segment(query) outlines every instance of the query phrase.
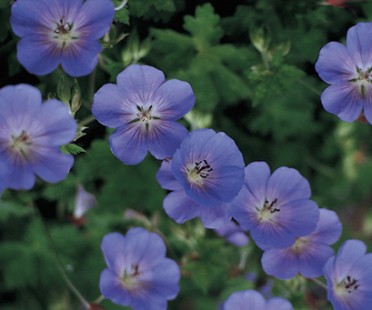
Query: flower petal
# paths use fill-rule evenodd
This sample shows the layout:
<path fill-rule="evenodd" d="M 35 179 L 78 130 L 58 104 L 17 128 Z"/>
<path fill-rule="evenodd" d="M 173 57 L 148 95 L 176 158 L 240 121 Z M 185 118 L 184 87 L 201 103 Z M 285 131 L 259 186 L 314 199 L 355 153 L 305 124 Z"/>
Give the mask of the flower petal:
<path fill-rule="evenodd" d="M 109 299 L 115 303 L 124 306 L 130 306 L 132 298 L 129 292 L 124 289 L 121 282 L 120 277 L 109 269 L 105 269 L 101 274 L 100 279 L 100 291 L 104 297 Z"/>
<path fill-rule="evenodd" d="M 195 101 L 195 96 L 191 87 L 189 83 L 182 81 L 173 79 L 167 81 L 159 87 L 154 96 L 154 98 L 158 98 L 158 104 L 156 105 L 156 109 L 160 114 L 163 119 L 172 120 L 176 120 L 180 118 L 190 111 L 194 105 Z"/>
<path fill-rule="evenodd" d="M 340 83 L 329 86 L 325 89 L 321 96 L 321 101 L 323 106 L 326 111 L 336 115 L 341 119 L 348 122 L 352 122 L 358 118 L 362 110 L 362 100 L 360 95 L 355 87 L 350 83 Z"/>
<path fill-rule="evenodd" d="M 101 247 L 106 263 L 110 270 L 112 270 L 119 278 L 122 273 L 127 265 L 126 248 L 125 246 L 126 242 L 126 238 L 119 233 L 110 233 L 105 235 L 101 243 Z"/>
<path fill-rule="evenodd" d="M 98 55 L 102 48 L 98 41 L 83 40 L 81 39 L 74 43 L 72 43 L 63 51 L 61 60 L 62 68 L 70 75 L 76 77 L 87 75 L 92 72 L 97 64 L 98 60 Z"/>
<path fill-rule="evenodd" d="M 217 229 L 222 227 L 226 225 L 230 220 L 230 218 L 228 214 L 227 205 L 225 204 L 220 204 L 212 207 L 202 207 L 200 210 L 200 215 L 199 215 L 204 227 L 212 229 Z"/>
<path fill-rule="evenodd" d="M 300 268 L 298 259 L 296 255 L 292 252 L 291 248 L 287 248 L 283 249 L 272 249 L 268 250 L 263 253 L 261 261 L 263 269 L 266 273 L 275 277 L 283 280 L 292 278 L 298 273 Z"/>
<path fill-rule="evenodd" d="M 65 154 L 61 153 L 58 149 L 49 147 L 35 146 L 30 154 L 30 164 L 34 172 L 45 181 L 53 183 L 59 182 L 65 178 L 69 172 L 74 162 L 74 159 L 72 155 Z"/>
<path fill-rule="evenodd" d="M 147 143 L 145 136 L 142 132 L 140 126 L 133 124 L 129 124 L 131 125 L 122 126 L 115 130 L 111 135 L 109 139 L 110 143 L 111 150 L 115 156 L 121 160 L 124 163 L 128 165 L 134 165 L 140 163 L 144 159 L 146 155 L 148 150 Z"/>
<path fill-rule="evenodd" d="M 241 291 L 231 294 L 224 304 L 223 309 L 224 310 L 231 310 L 246 309 L 246 308 L 248 304 L 250 309 L 259 310 L 265 310 L 266 308 L 266 303 L 262 295 L 256 291 L 252 290 L 248 290 L 244 291 Z"/>
<path fill-rule="evenodd" d="M 267 185 L 266 196 L 267 200 L 271 202 L 277 199 L 279 203 L 275 206 L 280 206 L 281 203 L 283 203 L 294 200 L 302 199 L 306 199 L 310 197 L 311 193 L 309 182 L 295 169 L 286 167 L 281 167 L 274 171 L 269 180 Z"/>
<path fill-rule="evenodd" d="M 112 22 L 114 15 L 114 3 L 110 0 L 89 0 L 84 2 L 84 4 L 78 15 L 76 19 L 76 27 L 78 32 L 83 34 L 84 38 L 88 37 L 91 39 L 98 39 L 105 35 L 104 34 L 108 32 Z"/>
<path fill-rule="evenodd" d="M 12 157 L 8 157 L 6 161 L 10 163 L 10 174 L 6 174 L 5 184 L 7 188 L 18 190 L 29 190 L 34 186 L 35 182 L 35 176 L 33 171 L 31 167 L 27 161 L 19 156 L 20 155 L 11 154 Z"/>
<path fill-rule="evenodd" d="M 191 198 L 189 198 L 183 190 L 175 191 L 167 195 L 163 201 L 163 205 L 164 209 L 168 216 L 178 223 L 181 224 L 200 215 L 200 209 L 203 207 L 194 202 Z"/>
<path fill-rule="evenodd" d="M 165 78 L 163 72 L 153 67 L 145 65 L 130 65 L 123 71 L 117 76 L 117 82 L 118 86 L 123 92 L 127 94 L 127 99 L 137 104 L 141 104 L 150 102 L 154 94 L 161 84 L 165 83 Z"/>
<path fill-rule="evenodd" d="M 184 139 L 188 133 L 187 129 L 182 125 L 176 122 L 172 121 L 160 120 L 153 124 L 149 130 L 147 134 L 148 142 L 148 147 L 150 152 L 155 158 L 160 160 L 164 159 L 168 157 L 172 157 L 174 153 Z"/>
<path fill-rule="evenodd" d="M 337 214 L 333 211 L 326 209 L 319 209 L 320 213 L 319 220 L 317 224 L 316 230 L 311 234 L 311 240 L 314 242 L 319 242 L 330 245 L 337 241 L 341 235 L 342 226 Z"/>
<path fill-rule="evenodd" d="M 163 189 L 172 190 L 180 190 L 183 188 L 180 184 L 176 179 L 173 174 L 171 168 L 171 161 L 164 160 L 161 165 L 161 166 L 156 175 L 156 177 L 159 183 Z"/>
<path fill-rule="evenodd" d="M 252 195 L 256 198 L 258 205 L 262 205 L 264 203 L 266 196 L 266 188 L 270 175 L 270 169 L 266 162 L 254 162 L 246 166 L 245 171 L 245 183 L 248 189 Z"/>
<path fill-rule="evenodd" d="M 372 43 L 370 39 L 369 40 L 372 30 L 372 23 L 358 23 L 358 24 L 350 28 L 347 33 L 346 43 L 347 49 L 349 53 L 355 62 L 357 66 L 361 69 L 369 69 L 372 65 Z"/>
<path fill-rule="evenodd" d="M 95 93 L 93 101 L 92 109 L 92 113 L 100 123 L 104 125 L 112 128 L 116 128 L 121 126 L 126 123 L 128 123 L 135 118 L 135 113 L 130 110 L 132 110 L 130 102 L 126 101 L 125 97 L 125 93 L 122 92 L 117 85 L 113 84 L 105 84 Z"/>
<path fill-rule="evenodd" d="M 45 146 L 60 146 L 71 142 L 75 136 L 77 128 L 76 121 L 70 116 L 68 106 L 57 100 L 53 99 L 47 101 L 42 105 L 41 109 L 36 118 L 38 126 L 32 128 L 32 134 L 33 138 L 38 145 L 42 144 Z"/>
<path fill-rule="evenodd" d="M 342 81 L 346 82 L 356 77 L 357 77 L 356 66 L 350 56 L 345 46 L 339 43 L 335 42 L 330 42 L 323 47 L 320 51 L 319 57 L 315 65 L 315 68 L 322 80 L 329 84 L 333 84 Z"/>
<path fill-rule="evenodd" d="M 45 75 L 55 70 L 61 61 L 62 57 L 61 52 L 54 46 L 43 36 L 34 34 L 24 37 L 18 42 L 17 49 L 17 59 L 30 73 L 38 75 Z"/>
<path fill-rule="evenodd" d="M 277 297 L 273 297 L 275 298 L 271 298 L 267 301 L 266 308 L 265 310 L 293 310 L 293 307 L 289 301 L 283 298 Z"/>

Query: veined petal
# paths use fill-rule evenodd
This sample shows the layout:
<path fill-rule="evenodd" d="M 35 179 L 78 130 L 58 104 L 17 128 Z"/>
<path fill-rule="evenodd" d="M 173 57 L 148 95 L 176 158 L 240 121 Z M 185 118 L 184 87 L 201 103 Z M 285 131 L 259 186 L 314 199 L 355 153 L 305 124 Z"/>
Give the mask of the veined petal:
<path fill-rule="evenodd" d="M 296 237 L 302 236 L 306 236 L 314 231 L 317 225 L 319 218 L 319 210 L 317 205 L 314 201 L 310 200 L 298 200 L 294 201 L 291 201 L 284 204 L 281 204 L 280 211 L 278 211 L 275 218 L 278 224 L 284 227 L 289 231 Z"/>
<path fill-rule="evenodd" d="M 292 278 L 298 273 L 300 268 L 299 263 L 298 256 L 294 254 L 290 248 L 286 248 L 282 249 L 272 249 L 268 250 L 263 253 L 261 261 L 263 269 L 266 273 L 275 277 L 283 280 Z"/>
<path fill-rule="evenodd" d="M 74 162 L 74 159 L 72 155 L 64 154 L 56 148 L 38 146 L 34 146 L 32 151 L 30 154 L 30 164 L 34 172 L 45 181 L 53 183 L 59 182 L 65 178 L 69 172 Z"/>
<path fill-rule="evenodd" d="M 177 80 L 168 80 L 163 84 L 159 87 L 154 96 L 154 100 L 158 99 L 158 103 L 156 109 L 160 114 L 163 119 L 172 120 L 176 120 L 180 118 L 190 111 L 194 105 L 195 101 L 195 96 L 191 87 L 189 83 L 183 81 Z"/>
<path fill-rule="evenodd" d="M 200 218 L 202 222 L 204 227 L 212 229 L 217 229 L 222 227 L 229 223 L 230 219 L 227 208 L 228 208 L 226 204 L 221 204 L 211 207 L 203 207 L 200 211 Z"/>
<path fill-rule="evenodd" d="M 167 195 L 163 201 L 163 205 L 164 209 L 168 216 L 178 223 L 181 224 L 200 215 L 200 209 L 203 207 L 194 202 L 192 199 L 187 196 L 183 190 L 175 191 Z"/>
<path fill-rule="evenodd" d="M 223 309 L 224 310 L 236 310 L 245 309 L 248 304 L 251 309 L 258 310 L 265 310 L 266 308 L 266 304 L 265 300 L 261 294 L 256 291 L 252 290 L 247 290 L 245 291 L 241 291 L 231 294 L 224 304 Z"/>
<path fill-rule="evenodd" d="M 18 42 L 17 49 L 17 57 L 19 62 L 31 73 L 38 75 L 45 75 L 51 72 L 56 69 L 62 58 L 61 52 L 44 36 L 38 35 L 29 35 L 24 37 Z"/>
<path fill-rule="evenodd" d="M 31 130 L 34 142 L 40 145 L 41 144 L 45 146 L 60 146 L 71 142 L 75 136 L 77 128 L 76 121 L 70 116 L 68 106 L 57 100 L 53 99 L 45 102 L 42 106 L 37 116 L 36 115 L 37 120 L 35 126 Z"/>
<path fill-rule="evenodd" d="M 347 49 L 349 53 L 355 62 L 357 66 L 361 69 L 366 69 L 372 67 L 372 44 L 371 37 L 372 27 L 372 23 L 358 23 L 358 24 L 350 28 L 347 33 L 346 43 Z"/>
<path fill-rule="evenodd" d="M 161 166 L 156 175 L 156 177 L 159 183 L 163 189 L 172 190 L 181 190 L 182 188 L 181 184 L 177 181 L 172 172 L 171 167 L 171 161 L 164 160 L 161 165 Z"/>
<path fill-rule="evenodd" d="M 315 242 L 312 239 L 309 244 L 303 249 L 299 256 L 299 272 L 305 277 L 310 278 L 314 278 L 323 275 L 323 268 L 328 259 L 333 256 L 334 252 L 330 246 L 323 244 Z"/>
<path fill-rule="evenodd" d="M 100 290 L 104 296 L 112 301 L 117 304 L 125 306 L 130 306 L 132 298 L 129 292 L 123 288 L 120 277 L 110 269 L 106 269 L 101 273 L 100 280 Z"/>
<path fill-rule="evenodd" d="M 23 84 L 12 86 L 6 86 L 0 89 L 0 115 L 2 119 L 2 123 L 0 126 L 7 126 L 7 128 L 12 129 L 27 128 L 31 126 L 40 111 L 42 100 L 40 91 L 35 87 Z"/>
<path fill-rule="evenodd" d="M 307 180 L 296 170 L 292 168 L 285 167 L 281 167 L 274 171 L 269 180 L 266 189 L 266 196 L 267 200 L 271 202 L 277 199 L 279 205 L 286 202 L 294 200 L 302 199 L 306 199 L 310 197 L 311 193 L 310 186 Z"/>
<path fill-rule="evenodd" d="M 172 157 L 174 153 L 188 133 L 187 129 L 182 125 L 174 121 L 161 120 L 157 121 L 154 120 L 152 125 L 147 134 L 148 143 L 148 147 L 150 152 L 155 158 L 160 160 L 164 159 L 168 157 Z"/>
<path fill-rule="evenodd" d="M 350 83 L 339 83 L 330 86 L 324 90 L 321 96 L 321 101 L 325 110 L 331 113 L 337 115 L 341 119 L 348 122 L 352 122 L 358 118 L 362 110 L 363 105 L 361 96 L 358 92 L 355 86 Z"/>
<path fill-rule="evenodd" d="M 127 94 L 127 99 L 137 104 L 141 104 L 150 102 L 154 94 L 161 84 L 165 83 L 165 78 L 163 72 L 153 67 L 144 65 L 130 65 L 123 71 L 117 76 L 117 82 L 118 86 L 123 92 Z"/>
<path fill-rule="evenodd" d="M 339 239 L 341 235 L 342 226 L 337 214 L 333 211 L 326 209 L 319 209 L 320 213 L 319 220 L 317 224 L 316 230 L 311 234 L 311 240 L 314 242 L 320 242 L 324 244 L 328 244 L 331 245 Z"/>
<path fill-rule="evenodd" d="M 315 68 L 322 80 L 329 84 L 337 83 L 341 81 L 346 82 L 356 77 L 356 65 L 351 58 L 345 46 L 337 42 L 330 42 L 323 47 L 320 51 L 319 57 L 315 65 Z"/>
<path fill-rule="evenodd" d="M 92 72 L 96 65 L 98 61 L 98 55 L 102 48 L 98 41 L 82 40 L 77 39 L 76 42 L 72 43 L 67 47 L 63 51 L 61 59 L 61 64 L 63 69 L 71 76 L 78 77 L 86 75 Z"/>
<path fill-rule="evenodd" d="M 84 38 L 88 37 L 91 39 L 98 39 L 102 37 L 109 29 L 113 19 L 114 15 L 114 3 L 110 0 L 89 0 L 85 1 L 83 6 L 79 13 L 79 15 L 76 19 L 76 23 L 77 31 L 82 34 Z"/>
<path fill-rule="evenodd" d="M 31 167 L 27 161 L 23 158 L 16 154 L 8 154 L 9 158 L 6 162 L 10 162 L 11 169 L 9 174 L 6 176 L 5 183 L 6 187 L 17 190 L 29 190 L 34 186 L 35 182 L 35 176 L 33 171 Z"/>
<path fill-rule="evenodd" d="M 365 96 L 363 101 L 364 114 L 369 124 L 372 124 L 372 88 L 369 84 L 369 87 L 365 89 Z"/>
<path fill-rule="evenodd" d="M 278 297 L 274 297 L 272 298 L 271 298 L 267 301 L 266 308 L 265 310 L 293 310 L 293 308 L 290 302 L 287 300 L 283 298 Z"/>
<path fill-rule="evenodd" d="M 92 108 L 92 113 L 100 123 L 104 125 L 112 128 L 116 128 L 121 126 L 126 123 L 128 123 L 134 119 L 135 115 L 132 110 L 131 103 L 126 100 L 125 95 L 116 84 L 105 84 L 95 93 Z"/>
<path fill-rule="evenodd" d="M 270 175 L 270 169 L 266 162 L 254 162 L 246 166 L 245 171 L 245 184 L 252 195 L 256 198 L 257 202 L 260 202 L 260 206 L 264 203 L 266 196 L 266 188 Z"/>
<path fill-rule="evenodd" d="M 175 298 L 179 292 L 180 289 L 178 284 L 181 276 L 179 267 L 176 262 L 170 259 L 165 258 L 153 269 L 151 273 L 144 274 L 140 279 L 146 282 L 153 281 L 152 286 L 152 295 L 158 296 L 162 298 L 171 299 Z"/>
<path fill-rule="evenodd" d="M 141 125 L 131 124 L 129 125 L 121 126 L 112 133 L 109 140 L 110 142 L 110 147 L 114 155 L 118 158 L 124 163 L 128 165 L 133 165 L 137 164 L 142 161 L 145 157 L 147 153 L 148 149 L 147 142 L 146 138 L 141 129 Z"/>
<path fill-rule="evenodd" d="M 125 237 L 125 249 L 124 253 L 128 258 L 129 262 L 132 264 L 138 264 L 140 273 L 145 273 L 152 270 L 158 264 L 163 261 L 166 253 L 166 248 L 164 242 L 160 236 L 155 233 L 151 233 L 144 229 L 139 227 L 135 227 L 128 230 L 128 231 Z"/>
<path fill-rule="evenodd" d="M 128 259 L 126 255 L 126 247 L 125 249 L 126 238 L 119 233 L 108 233 L 103 239 L 101 243 L 101 247 L 106 263 L 110 270 L 111 270 L 119 277 L 123 272 L 128 264 Z"/>

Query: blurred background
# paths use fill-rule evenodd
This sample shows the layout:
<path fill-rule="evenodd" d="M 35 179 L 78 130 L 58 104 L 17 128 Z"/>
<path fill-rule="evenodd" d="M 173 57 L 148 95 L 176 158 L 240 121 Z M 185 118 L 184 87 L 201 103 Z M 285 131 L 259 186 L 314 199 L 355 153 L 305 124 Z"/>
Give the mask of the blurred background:
<path fill-rule="evenodd" d="M 100 297 L 99 278 L 105 264 L 100 248 L 102 237 L 110 232 L 126 233 L 129 227 L 140 226 L 161 234 L 167 245 L 167 255 L 179 263 L 182 271 L 181 292 L 175 300 L 169 302 L 169 309 L 215 310 L 232 292 L 250 288 L 259 290 L 266 296 L 281 296 L 290 300 L 295 309 L 332 309 L 326 299 L 326 291 L 300 277 L 282 282 L 264 274 L 260 264 L 261 251 L 251 242 L 241 248 L 229 243 L 212 230 L 205 230 L 197 219 L 179 226 L 163 212 L 162 201 L 166 194 L 154 177 L 161 163 L 149 156 L 138 166 L 125 166 L 110 153 L 107 136 L 111 133 L 92 118 L 90 110 L 94 93 L 105 83 L 114 82 L 118 73 L 132 63 L 148 64 L 163 70 L 167 78 L 186 80 L 192 85 L 196 95 L 196 106 L 182 121 L 189 129 L 208 127 L 224 132 L 233 138 L 242 152 L 246 163 L 264 160 L 274 170 L 281 166 L 295 167 L 310 182 L 314 199 L 320 207 L 336 211 L 343 224 L 343 234 L 335 249 L 345 239 L 361 239 L 372 249 L 372 129 L 362 116 L 357 122 L 347 123 L 326 112 L 320 103 L 320 95 L 327 85 L 320 80 L 314 68 L 321 47 L 330 41 L 345 42 L 347 29 L 358 22 L 372 21 L 372 1 L 348 1 L 272 0 L 200 1 L 192 0 L 129 0 L 126 6 L 117 12 L 111 30 L 102 40 L 104 48 L 95 71 L 87 77 L 73 79 L 59 69 L 49 75 L 40 77 L 29 74 L 16 60 L 16 45 L 19 39 L 12 33 L 9 22 L 11 1 L 0 0 L 0 87 L 11 84 L 28 83 L 38 87 L 46 98 L 54 97 L 68 104 L 82 103 L 75 116 L 80 125 L 80 137 L 68 151 L 77 155 L 75 165 L 65 181 L 52 185 L 39 181 L 31 191 L 4 191 L 0 203 L 0 310 L 81 309 L 77 298 L 66 285 L 58 266 L 62 266 L 69 279 L 90 303 Z M 82 187 L 94 196 L 88 205 L 93 207 L 83 214 L 77 210 L 77 196 Z M 100 304 L 106 309 L 124 309 L 104 299 Z"/>

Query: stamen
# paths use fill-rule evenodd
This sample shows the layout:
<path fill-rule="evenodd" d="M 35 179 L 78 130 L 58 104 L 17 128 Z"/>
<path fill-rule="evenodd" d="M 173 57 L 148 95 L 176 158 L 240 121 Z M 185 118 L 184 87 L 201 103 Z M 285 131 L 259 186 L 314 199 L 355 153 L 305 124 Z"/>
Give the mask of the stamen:
<path fill-rule="evenodd" d="M 192 166 L 187 168 L 187 173 L 189 182 L 192 183 L 197 183 L 198 185 L 202 185 L 204 181 L 202 180 L 209 177 L 210 173 L 213 169 L 205 159 L 200 161 L 196 161 Z"/>

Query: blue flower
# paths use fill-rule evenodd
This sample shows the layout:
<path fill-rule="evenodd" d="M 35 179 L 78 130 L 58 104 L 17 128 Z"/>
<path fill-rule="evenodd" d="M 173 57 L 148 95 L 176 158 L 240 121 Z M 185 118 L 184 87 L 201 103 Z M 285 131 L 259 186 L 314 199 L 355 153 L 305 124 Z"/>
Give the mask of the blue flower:
<path fill-rule="evenodd" d="M 366 254 L 366 247 L 364 243 L 358 240 L 347 240 L 341 246 L 336 256 L 331 257 L 327 262 L 324 268 L 324 276 L 326 277 L 328 290 L 328 298 L 331 302 L 335 310 L 370 310 L 372 303 L 372 253 Z"/>
<path fill-rule="evenodd" d="M 231 204 L 231 214 L 243 228 L 250 230 L 251 236 L 258 246 L 262 248 L 285 248 L 293 245 L 297 237 L 305 236 L 311 233 L 315 228 L 319 218 L 319 210 L 316 203 L 309 199 L 311 193 L 309 184 L 305 178 L 295 169 L 286 167 L 280 167 L 271 174 L 268 165 L 264 162 L 254 162 L 245 167 L 245 185 L 236 198 Z"/>
<path fill-rule="evenodd" d="M 342 227 L 340 222 L 335 212 L 325 209 L 320 209 L 320 217 L 316 229 L 310 234 L 306 236 L 297 238 L 295 242 L 291 247 L 280 249 L 267 249 L 262 256 L 262 265 L 265 272 L 280 279 L 288 279 L 294 277 L 298 273 L 308 278 L 314 278 L 322 275 L 324 266 L 327 261 L 334 253 L 330 245 L 336 242 L 340 238 Z"/>
<path fill-rule="evenodd" d="M 96 197 L 92 194 L 86 191 L 83 186 L 80 183 L 77 188 L 77 190 L 75 198 L 75 206 L 73 214 L 73 218 L 75 219 L 79 219 L 83 217 L 86 212 L 97 204 L 97 202 Z"/>
<path fill-rule="evenodd" d="M 166 213 L 178 223 L 182 223 L 198 216 L 206 228 L 219 228 L 227 224 L 229 220 L 228 207 L 227 203 L 233 200 L 242 187 L 244 180 L 244 161 L 241 153 L 233 140 L 222 132 L 218 133 L 211 129 L 202 129 L 191 132 L 182 143 L 170 162 L 164 161 L 157 175 L 157 179 L 163 188 L 174 191 L 168 194 L 163 203 Z"/>
<path fill-rule="evenodd" d="M 336 115 L 341 119 L 348 122 L 356 120 L 363 109 L 366 118 L 371 125 L 372 123 L 372 46 L 370 38 L 372 31 L 372 23 L 360 23 L 350 28 L 347 33 L 346 46 L 336 42 L 331 42 L 325 45 L 321 50 L 315 66 L 316 70 L 321 78 L 330 85 L 321 95 L 321 100 L 325 110 Z"/>
<path fill-rule="evenodd" d="M 246 309 L 255 310 L 293 310 L 291 303 L 287 300 L 282 298 L 276 297 L 271 298 L 266 301 L 262 295 L 258 292 L 253 290 L 247 290 L 245 291 L 241 291 L 233 293 L 225 302 L 223 306 L 223 310 L 242 310 Z"/>
<path fill-rule="evenodd" d="M 0 182 L 10 189 L 31 189 L 35 182 L 35 174 L 48 182 L 57 182 L 65 178 L 74 162 L 73 156 L 61 153 L 60 146 L 69 143 L 74 138 L 77 127 L 75 120 L 70 116 L 68 107 L 56 99 L 48 100 L 43 105 L 41 95 L 38 89 L 28 85 L 21 84 L 16 86 L 6 86 L 0 90 Z"/>
<path fill-rule="evenodd" d="M 176 262 L 165 257 L 166 249 L 164 242 L 157 234 L 149 232 L 142 228 L 131 228 L 125 236 L 118 233 L 111 233 L 105 236 L 101 246 L 108 268 L 101 273 L 100 284 L 100 288 L 102 295 L 115 303 L 124 306 L 130 306 L 133 310 L 155 309 L 162 310 L 167 308 L 167 300 L 174 299 L 177 295 L 179 291 L 180 270 Z"/>
<path fill-rule="evenodd" d="M 241 247 L 245 246 L 249 243 L 249 239 L 246 234 L 245 231 L 239 225 L 232 221 L 230 221 L 223 226 L 215 230 L 217 234 L 236 246 Z"/>
<path fill-rule="evenodd" d="M 29 72 L 39 75 L 44 75 L 54 71 L 60 63 L 63 69 L 72 76 L 82 76 L 91 73 L 98 62 L 98 55 L 102 48 L 98 40 L 109 30 L 114 14 L 114 6 L 111 0 L 88 0 L 84 2 L 80 0 L 17 0 L 12 6 L 11 23 L 13 31 L 21 38 L 17 46 L 17 57 L 19 61 Z"/>
<path fill-rule="evenodd" d="M 124 163 L 130 165 L 137 164 L 144 159 L 148 151 L 157 159 L 163 159 L 171 157 L 182 141 L 186 137 L 188 132 L 185 127 L 176 121 L 182 117 L 193 107 L 195 99 L 191 86 L 186 82 L 175 80 L 166 81 L 163 73 L 158 69 L 144 65 L 131 65 L 117 76 L 117 84 L 107 84 L 100 88 L 95 95 L 92 111 L 97 120 L 104 125 L 116 129 L 110 137 L 110 144 L 112 152 Z"/>

